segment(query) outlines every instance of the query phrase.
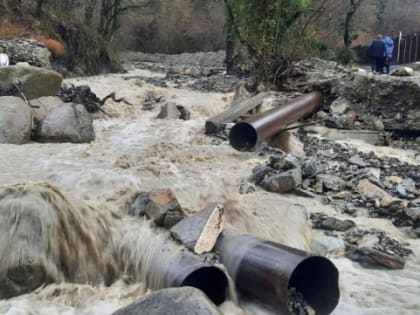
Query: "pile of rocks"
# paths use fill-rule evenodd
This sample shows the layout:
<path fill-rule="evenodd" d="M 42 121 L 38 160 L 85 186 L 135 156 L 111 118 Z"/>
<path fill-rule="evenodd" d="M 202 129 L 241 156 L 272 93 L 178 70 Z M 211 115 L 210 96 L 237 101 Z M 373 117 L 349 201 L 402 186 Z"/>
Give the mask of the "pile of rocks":
<path fill-rule="evenodd" d="M 411 226 L 415 229 L 419 228 L 418 216 L 416 215 L 420 200 L 420 173 L 417 166 L 402 162 L 395 158 L 379 157 L 372 153 L 363 153 L 340 144 L 324 139 L 308 136 L 303 134 L 301 138 L 305 144 L 305 151 L 310 158 L 302 162 L 304 166 L 310 165 L 314 172 L 314 176 L 304 181 L 301 186 L 310 191 L 327 196 L 324 201 L 336 205 L 345 212 L 355 216 L 360 215 L 358 208 L 368 209 L 368 214 L 373 217 L 385 217 L 390 219 L 398 226 Z"/>
<path fill-rule="evenodd" d="M 59 98 L 55 96 L 61 87 L 62 77 L 59 73 L 45 69 L 21 64 L 14 66 L 5 67 L 0 69 L 0 143 L 19 144 L 24 144 L 32 140 L 43 142 L 64 142 L 83 143 L 93 141 L 95 137 L 92 119 L 84 106 L 76 103 L 65 103 Z"/>
<path fill-rule="evenodd" d="M 381 217 L 389 218 L 397 227 L 407 226 L 411 228 L 413 237 L 420 237 L 420 173 L 418 167 L 393 158 L 376 156 L 373 152 L 364 153 L 345 145 L 301 132 L 299 136 L 304 145 L 307 158 L 298 158 L 284 153 L 278 149 L 266 148 L 259 152 L 261 156 L 269 155 L 267 162 L 254 168 L 252 174 L 248 179 L 252 183 L 270 192 L 283 193 L 292 193 L 319 199 L 324 203 L 335 206 L 343 215 Z M 355 223 L 350 220 L 341 220 L 322 213 L 312 213 L 311 217 L 313 228 L 325 230 L 328 243 L 351 259 L 366 267 L 373 268 L 401 269 L 412 252 L 397 241 L 387 236 L 385 232 L 374 230 L 369 231 L 357 229 Z M 252 191 L 251 186 L 243 184 L 240 189 Z M 314 244 L 322 246 L 322 251 L 330 252 L 323 244 Z"/>
<path fill-rule="evenodd" d="M 402 269 L 408 257 L 414 253 L 411 250 L 406 248 L 398 241 L 387 236 L 385 232 L 374 229 L 370 230 L 363 230 L 355 228 L 344 234 L 343 238 L 346 243 L 346 256 L 350 259 L 359 262 L 363 267 L 377 268 Z"/>
<path fill-rule="evenodd" d="M 3 47 L 10 60 L 10 64 L 13 65 L 22 62 L 28 63 L 33 66 L 40 67 L 48 69 L 52 69 L 50 61 L 51 54 L 47 48 L 43 43 L 28 37 L 18 37 L 5 40 L 0 40 L 0 47 Z"/>
<path fill-rule="evenodd" d="M 409 77 L 383 76 L 369 74 L 360 70 L 353 71 L 340 66 L 335 63 L 312 58 L 295 64 L 293 75 L 288 79 L 291 83 L 288 87 L 295 90 L 306 91 L 320 90 L 326 98 L 323 110 L 331 115 L 330 123 L 335 127 L 347 129 L 388 130 L 420 130 L 420 117 L 417 106 L 420 95 L 420 76 Z M 340 114 L 332 112 L 330 106 L 333 101 L 337 100 L 347 105 Z"/>

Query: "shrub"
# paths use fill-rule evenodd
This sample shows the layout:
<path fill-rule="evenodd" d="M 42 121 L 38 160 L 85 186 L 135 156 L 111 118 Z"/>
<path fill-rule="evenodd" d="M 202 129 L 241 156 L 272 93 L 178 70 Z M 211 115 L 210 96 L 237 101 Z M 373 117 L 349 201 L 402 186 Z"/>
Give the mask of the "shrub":
<path fill-rule="evenodd" d="M 341 48 L 337 53 L 337 61 L 342 64 L 348 64 L 356 60 L 356 54 L 354 50 L 350 48 Z"/>
<path fill-rule="evenodd" d="M 43 43 L 47 48 L 53 55 L 55 57 L 63 57 L 65 54 L 65 48 L 63 44 L 59 41 L 54 39 L 48 38 L 44 36 L 40 35 L 34 35 L 33 38 Z"/>

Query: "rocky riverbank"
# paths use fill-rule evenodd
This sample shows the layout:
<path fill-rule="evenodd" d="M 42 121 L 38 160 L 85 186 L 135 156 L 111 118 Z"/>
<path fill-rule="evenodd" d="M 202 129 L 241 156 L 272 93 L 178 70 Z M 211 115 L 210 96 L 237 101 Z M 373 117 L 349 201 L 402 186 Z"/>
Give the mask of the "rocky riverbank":
<path fill-rule="evenodd" d="M 29 142 L 23 145 L 1 144 L 0 157 L 2 161 L 0 184 L 9 185 L 17 182 L 48 181 L 65 194 L 75 196 L 83 203 L 108 214 L 115 213 L 115 223 L 121 216 L 123 224 L 110 229 L 108 233 L 115 238 L 115 244 L 141 244 L 143 249 L 136 252 L 122 245 L 120 259 L 126 262 L 128 270 L 140 270 L 145 259 L 167 240 L 168 235 L 158 228 L 152 228 L 144 218 L 128 218 L 127 205 L 141 193 L 170 188 L 185 213 L 191 215 L 214 201 L 225 205 L 226 226 L 266 239 L 331 258 L 339 269 L 341 300 L 334 314 L 387 313 L 412 314 L 419 311 L 418 288 L 420 269 L 420 243 L 417 235 L 418 219 L 415 213 L 419 196 L 419 162 L 414 151 L 374 145 L 361 141 L 324 139 L 318 129 L 304 129 L 295 135 L 304 148 L 301 155 L 291 156 L 279 149 L 265 146 L 256 152 L 237 152 L 219 138 L 211 138 L 204 134 L 204 120 L 232 106 L 233 93 L 209 92 L 209 89 L 183 83 L 176 85 L 165 75 L 172 70 L 165 65 L 147 67 L 139 64 L 128 67 L 129 73 L 69 79 L 63 82 L 77 86 L 88 85 L 100 100 L 114 91 L 117 99 L 124 98 L 127 102 L 106 99 L 101 111 L 91 115 L 96 139 L 86 144 Z M 137 300 L 147 292 L 140 272 L 131 279 L 132 273 L 121 275 L 115 283 L 108 287 L 69 283 L 51 284 L 33 292 L 0 302 L 0 313 L 16 312 L 42 314 L 109 314 Z M 273 313 L 259 305 L 241 298 L 237 307 L 233 298 L 212 311 L 236 315 Z M 167 101 L 182 106 L 190 113 L 190 120 L 156 118 Z M 265 190 L 276 179 L 289 177 L 288 190 L 278 192 Z M 191 66 L 180 61 L 176 67 L 189 70 Z M 203 71 L 199 70 L 197 80 L 210 80 L 212 76 L 201 77 Z M 87 208 L 79 206 L 79 210 L 95 215 Z M 193 76 L 182 74 L 182 80 L 190 80 Z M 217 81 L 227 77 L 219 71 Z M 256 185 L 247 182 L 251 174 Z M 224 91 L 232 91 L 227 83 Z M 285 94 L 285 100 L 295 95 Z M 80 220 L 91 220 L 85 215 Z"/>

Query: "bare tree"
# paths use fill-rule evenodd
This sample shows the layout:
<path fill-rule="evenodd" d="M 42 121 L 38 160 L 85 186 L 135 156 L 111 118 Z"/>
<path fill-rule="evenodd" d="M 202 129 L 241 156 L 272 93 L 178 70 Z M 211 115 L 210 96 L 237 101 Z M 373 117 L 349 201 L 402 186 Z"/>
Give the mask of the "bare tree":
<path fill-rule="evenodd" d="M 351 31 L 352 26 L 352 22 L 354 15 L 357 11 L 360 6 L 363 2 L 365 0 L 350 0 L 350 6 L 348 12 L 347 10 L 346 17 L 344 27 L 344 34 L 343 38 L 345 47 L 348 48 L 351 46 L 353 40 L 355 39 L 354 34 L 352 34 L 352 29 Z"/>

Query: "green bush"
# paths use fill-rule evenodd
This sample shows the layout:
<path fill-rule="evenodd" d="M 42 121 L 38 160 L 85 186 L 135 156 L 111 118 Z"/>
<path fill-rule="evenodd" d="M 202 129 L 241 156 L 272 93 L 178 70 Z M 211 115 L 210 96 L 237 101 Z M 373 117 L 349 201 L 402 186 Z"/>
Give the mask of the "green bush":
<path fill-rule="evenodd" d="M 354 50 L 350 48 L 341 48 L 337 53 L 337 61 L 340 63 L 345 65 L 353 62 L 356 61 L 356 54 Z"/>

